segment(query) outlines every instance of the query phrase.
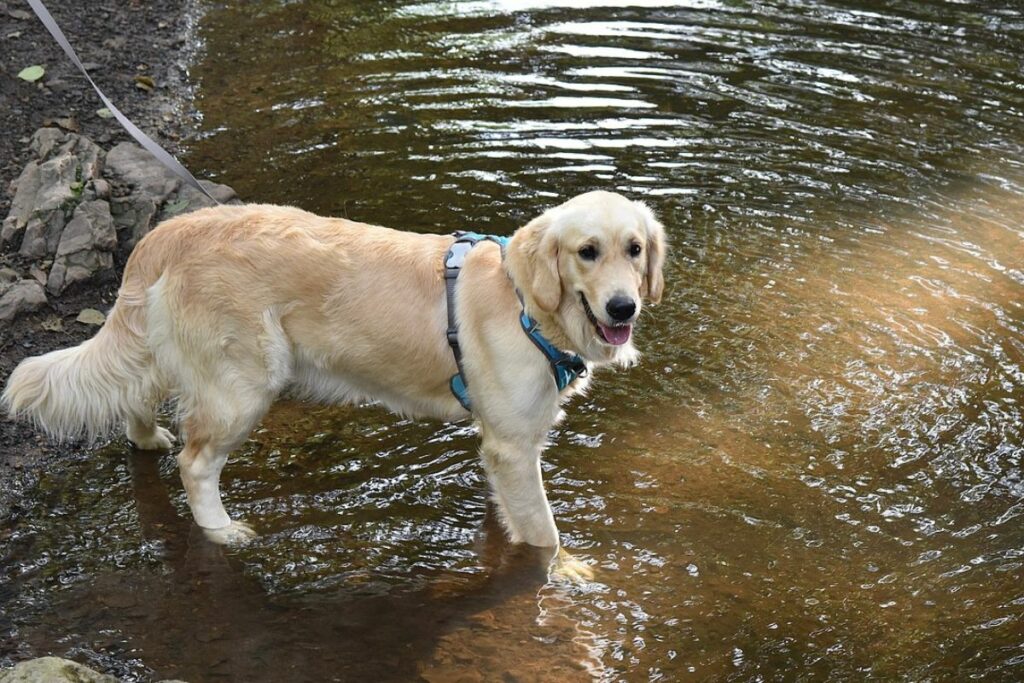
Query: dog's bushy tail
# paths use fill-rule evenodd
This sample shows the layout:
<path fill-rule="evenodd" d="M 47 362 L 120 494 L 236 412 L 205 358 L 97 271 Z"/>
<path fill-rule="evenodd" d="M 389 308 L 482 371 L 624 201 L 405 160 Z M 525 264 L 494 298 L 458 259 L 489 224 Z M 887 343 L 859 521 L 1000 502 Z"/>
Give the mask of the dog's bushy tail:
<path fill-rule="evenodd" d="M 132 415 L 143 415 L 153 407 L 156 384 L 151 355 L 145 342 L 144 311 L 141 306 L 130 306 L 119 300 L 111 311 L 104 325 L 94 337 L 75 347 L 58 350 L 22 361 L 11 375 L 0 401 L 12 417 L 30 419 L 55 439 L 64 440 L 85 436 L 93 440 L 106 433 Z"/>

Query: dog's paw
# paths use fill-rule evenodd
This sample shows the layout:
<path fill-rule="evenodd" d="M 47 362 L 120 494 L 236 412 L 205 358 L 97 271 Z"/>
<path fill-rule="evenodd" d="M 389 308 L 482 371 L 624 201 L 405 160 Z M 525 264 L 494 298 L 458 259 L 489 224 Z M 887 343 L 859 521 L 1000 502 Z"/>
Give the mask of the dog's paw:
<path fill-rule="evenodd" d="M 162 427 L 157 427 L 155 431 L 151 436 L 130 438 L 135 448 L 146 451 L 153 450 L 167 450 L 171 449 L 175 442 L 175 438 L 171 432 L 167 429 Z"/>
<path fill-rule="evenodd" d="M 560 547 L 552 563 L 551 571 L 552 575 L 577 583 L 593 581 L 595 577 L 595 573 L 594 569 Z"/>
<path fill-rule="evenodd" d="M 257 533 L 252 527 L 245 523 L 237 521 L 232 521 L 226 526 L 214 529 L 203 528 L 204 535 L 210 541 L 219 545 L 234 546 L 241 546 L 245 545 L 256 537 Z"/>

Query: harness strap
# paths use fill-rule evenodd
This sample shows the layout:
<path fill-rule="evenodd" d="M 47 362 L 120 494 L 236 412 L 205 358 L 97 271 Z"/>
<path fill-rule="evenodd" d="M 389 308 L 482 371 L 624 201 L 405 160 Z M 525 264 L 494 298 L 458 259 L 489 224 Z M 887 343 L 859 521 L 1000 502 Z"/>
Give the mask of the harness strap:
<path fill-rule="evenodd" d="M 447 252 L 444 263 L 445 269 L 446 300 L 447 308 L 447 325 L 446 336 L 458 368 L 458 372 L 450 378 L 449 387 L 454 396 L 467 411 L 471 408 L 462 360 L 462 354 L 458 339 L 458 328 L 455 316 L 455 285 L 465 259 L 471 249 L 481 241 L 494 241 L 503 251 L 510 238 L 465 231 L 458 231 L 452 234 L 456 239 Z"/>
<path fill-rule="evenodd" d="M 567 353 L 557 348 L 540 332 L 538 323 L 523 310 L 520 315 L 520 323 L 527 336 L 548 359 L 558 390 L 561 391 L 570 385 L 579 377 L 586 376 L 588 369 L 585 361 L 579 355 Z"/>
<path fill-rule="evenodd" d="M 444 260 L 447 310 L 447 339 L 459 370 L 449 381 L 450 390 L 462 406 L 467 410 L 471 408 L 462 360 L 462 354 L 458 339 L 458 328 L 455 316 L 455 285 L 466 256 L 475 245 L 482 241 L 491 241 L 499 245 L 503 254 L 510 238 L 472 232 L 460 231 L 452 234 L 456 239 L 448 251 Z M 578 378 L 586 375 L 588 371 L 586 363 L 579 355 L 559 350 L 540 332 L 538 323 L 527 314 L 524 307 L 520 314 L 520 321 L 523 331 L 548 360 L 558 391 L 562 391 Z M 522 305 L 522 298 L 517 289 L 516 293 Z"/>

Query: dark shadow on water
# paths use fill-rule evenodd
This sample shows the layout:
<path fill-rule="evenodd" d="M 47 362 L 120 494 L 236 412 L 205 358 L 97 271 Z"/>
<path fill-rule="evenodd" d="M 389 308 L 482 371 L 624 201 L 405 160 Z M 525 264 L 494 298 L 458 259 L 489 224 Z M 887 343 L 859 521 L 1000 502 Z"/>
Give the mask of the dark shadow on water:
<path fill-rule="evenodd" d="M 472 626 L 469 618 L 518 596 L 531 597 L 546 583 L 550 552 L 507 544 L 492 512 L 488 513 L 477 549 L 485 570 L 468 580 L 450 581 L 441 570 L 425 579 L 426 589 L 381 595 L 325 594 L 294 596 L 271 596 L 229 550 L 209 542 L 198 527 L 177 513 L 159 471 L 159 460 L 149 453 L 133 453 L 127 456 L 144 544 L 152 544 L 161 559 L 154 572 L 114 571 L 99 575 L 62 594 L 23 635 L 38 653 L 68 654 L 119 675 L 135 678 L 148 669 L 156 679 L 179 678 L 190 681 L 219 680 L 362 680 L 391 681 L 419 679 L 419 665 L 435 651 L 440 638 L 454 630 Z M 515 642 L 496 645 L 514 649 Z"/>

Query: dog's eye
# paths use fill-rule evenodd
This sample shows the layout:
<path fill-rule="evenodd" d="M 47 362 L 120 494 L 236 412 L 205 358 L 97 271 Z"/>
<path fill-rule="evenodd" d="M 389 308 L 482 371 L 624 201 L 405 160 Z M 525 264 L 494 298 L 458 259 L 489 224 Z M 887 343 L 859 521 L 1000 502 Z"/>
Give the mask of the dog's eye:
<path fill-rule="evenodd" d="M 642 253 L 642 248 L 640 244 L 636 243 L 632 243 L 629 248 L 629 253 L 631 257 L 637 257 Z"/>
<path fill-rule="evenodd" d="M 582 247 L 578 250 L 578 254 L 582 259 L 591 261 L 595 260 L 598 256 L 598 250 L 593 245 L 587 245 Z"/>

